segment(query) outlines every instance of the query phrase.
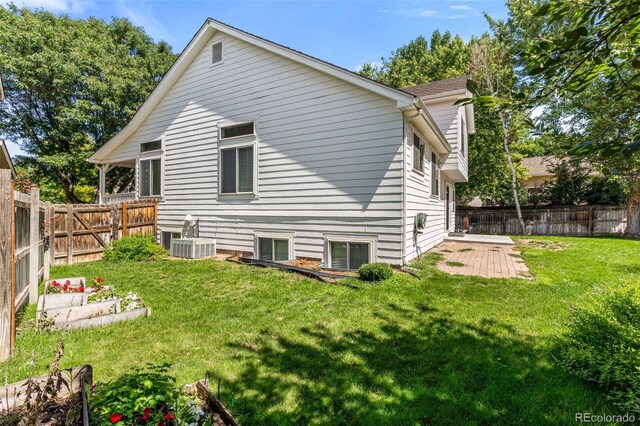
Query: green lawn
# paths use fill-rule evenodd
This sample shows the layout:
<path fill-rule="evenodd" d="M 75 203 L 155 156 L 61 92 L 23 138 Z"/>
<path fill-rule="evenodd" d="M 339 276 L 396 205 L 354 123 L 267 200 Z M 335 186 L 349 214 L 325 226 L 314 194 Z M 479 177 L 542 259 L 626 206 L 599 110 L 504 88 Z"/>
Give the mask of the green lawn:
<path fill-rule="evenodd" d="M 430 254 L 414 265 L 422 269 L 423 280 L 400 274 L 378 285 L 357 283 L 362 290 L 316 282 L 292 274 L 217 261 L 170 261 L 116 265 L 97 262 L 53 269 L 52 277 L 101 276 L 122 290 L 135 290 L 152 309 L 152 317 L 96 329 L 69 332 L 65 337 L 66 351 L 63 366 L 92 363 L 96 380 L 103 380 L 149 362 L 169 362 L 180 383 L 194 382 L 208 372 L 223 379 L 223 390 L 241 400 L 246 397 L 254 416 L 242 419 L 244 424 L 364 424 L 368 425 L 451 424 L 570 424 L 576 412 L 613 413 L 597 390 L 557 368 L 551 361 L 570 305 L 595 286 L 619 280 L 637 279 L 640 274 L 640 242 L 613 238 L 539 238 L 523 248 L 523 255 L 534 276 L 533 280 L 492 280 L 443 274 L 433 269 L 434 256 Z M 39 333 L 23 323 L 14 357 L 0 367 L 11 382 L 27 376 L 33 351 L 38 372 L 44 372 L 61 333 Z"/>

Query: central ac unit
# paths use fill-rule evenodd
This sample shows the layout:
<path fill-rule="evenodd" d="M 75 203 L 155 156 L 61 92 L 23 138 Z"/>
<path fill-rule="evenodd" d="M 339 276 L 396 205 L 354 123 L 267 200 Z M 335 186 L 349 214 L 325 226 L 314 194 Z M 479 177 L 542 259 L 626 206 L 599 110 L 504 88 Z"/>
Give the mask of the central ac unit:
<path fill-rule="evenodd" d="M 178 239 L 171 239 L 170 248 L 171 256 L 176 257 L 194 259 L 212 257 L 216 255 L 216 239 L 192 238 L 180 238 Z"/>

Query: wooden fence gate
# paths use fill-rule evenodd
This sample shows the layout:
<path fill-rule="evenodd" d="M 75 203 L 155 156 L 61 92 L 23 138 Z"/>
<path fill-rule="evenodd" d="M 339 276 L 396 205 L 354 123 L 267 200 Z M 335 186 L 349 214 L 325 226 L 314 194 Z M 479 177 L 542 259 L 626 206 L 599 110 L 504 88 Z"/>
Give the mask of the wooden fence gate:
<path fill-rule="evenodd" d="M 155 235 L 157 230 L 157 199 L 106 205 L 95 204 L 69 205 L 54 205 L 52 214 L 53 220 L 54 237 L 51 263 L 55 265 L 72 264 L 102 259 L 104 248 L 110 247 L 112 242 L 122 237 L 134 234 Z"/>

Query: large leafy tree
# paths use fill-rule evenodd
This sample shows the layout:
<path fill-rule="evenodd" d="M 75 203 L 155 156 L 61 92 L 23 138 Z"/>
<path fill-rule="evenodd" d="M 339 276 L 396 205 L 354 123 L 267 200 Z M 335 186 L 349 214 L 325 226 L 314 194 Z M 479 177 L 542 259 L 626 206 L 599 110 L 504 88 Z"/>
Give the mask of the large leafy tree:
<path fill-rule="evenodd" d="M 511 38 L 518 63 L 522 70 L 522 78 L 532 89 L 533 95 L 525 101 L 531 106 L 541 105 L 546 109 L 540 122 L 557 143 L 554 149 L 561 154 L 587 160 L 609 179 L 616 182 L 626 194 L 628 217 L 626 235 L 640 237 L 640 127 L 638 123 L 640 112 L 640 5 L 637 1 L 627 0 L 566 1 L 548 0 L 513 0 L 508 2 L 510 17 L 499 25 L 504 34 Z"/>
<path fill-rule="evenodd" d="M 85 160 L 125 125 L 175 60 L 170 46 L 163 42 L 156 43 L 140 28 L 134 26 L 128 20 L 115 18 L 108 22 L 92 18 L 87 20 L 73 19 L 65 15 L 57 16 L 45 11 L 0 6 L 0 59 L 6 98 L 0 109 L 0 133 L 18 142 L 26 155 L 18 161 L 35 181 L 46 182 L 52 199 L 57 201 L 63 197 L 71 203 L 90 201 L 94 198 L 97 175 L 95 168 Z M 125 187 L 132 178 L 131 172 L 111 176 L 110 184 L 114 190 Z"/>

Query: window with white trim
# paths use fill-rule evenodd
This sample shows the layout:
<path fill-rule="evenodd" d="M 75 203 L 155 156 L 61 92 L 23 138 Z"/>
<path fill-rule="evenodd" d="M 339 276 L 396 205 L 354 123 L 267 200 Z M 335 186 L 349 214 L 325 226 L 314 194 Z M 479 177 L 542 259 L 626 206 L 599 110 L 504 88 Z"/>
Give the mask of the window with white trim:
<path fill-rule="evenodd" d="M 150 159 L 141 159 L 139 162 L 139 193 L 141 197 L 145 197 L 162 196 L 162 162 L 161 158 L 152 158 Z"/>
<path fill-rule="evenodd" d="M 413 169 L 422 173 L 424 172 L 425 143 L 419 138 L 419 136 L 414 133 L 413 140 Z"/>
<path fill-rule="evenodd" d="M 143 153 L 149 152 L 158 151 L 162 150 L 162 142 L 161 140 L 157 140 L 155 141 L 143 143 L 140 144 L 140 152 Z"/>
<path fill-rule="evenodd" d="M 223 58 L 223 44 L 221 40 L 220 42 L 214 43 L 211 47 L 211 63 L 212 65 L 217 64 L 222 62 Z"/>
<path fill-rule="evenodd" d="M 464 157 L 466 152 L 467 138 L 466 128 L 465 121 L 463 116 L 461 116 L 461 133 L 460 137 L 461 149 L 462 156 Z"/>
<path fill-rule="evenodd" d="M 371 262 L 370 256 L 371 250 L 371 243 L 365 242 L 353 242 L 329 241 L 330 263 L 330 267 L 333 269 L 357 269 L 362 265 Z"/>
<path fill-rule="evenodd" d="M 174 239 L 180 239 L 182 234 L 180 233 L 182 232 L 166 231 L 162 231 L 161 235 L 162 245 L 163 245 L 165 249 L 170 250 L 171 240 Z"/>
<path fill-rule="evenodd" d="M 271 238 L 265 237 L 258 237 L 258 257 L 260 260 L 273 261 L 286 261 L 292 259 L 289 252 L 290 246 L 290 239 Z"/>
<path fill-rule="evenodd" d="M 254 193 L 254 145 L 248 146 L 244 146 L 228 148 L 220 149 L 221 182 L 221 187 L 220 192 L 223 194 L 233 194 Z"/>
<path fill-rule="evenodd" d="M 435 196 L 439 195 L 440 185 L 439 173 L 438 166 L 438 159 L 436 153 L 432 152 L 431 159 L 431 195 Z"/>
<path fill-rule="evenodd" d="M 254 124 L 253 122 L 243 123 L 230 125 L 220 126 L 220 139 L 222 140 L 240 137 L 245 136 L 255 136 Z"/>

